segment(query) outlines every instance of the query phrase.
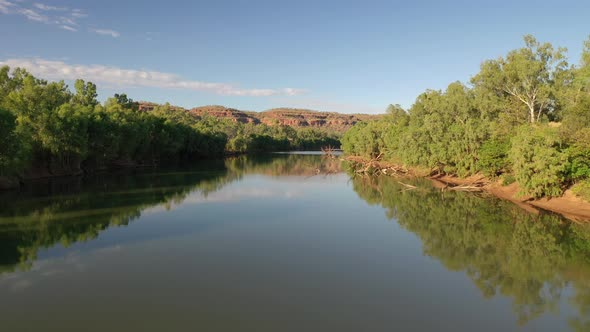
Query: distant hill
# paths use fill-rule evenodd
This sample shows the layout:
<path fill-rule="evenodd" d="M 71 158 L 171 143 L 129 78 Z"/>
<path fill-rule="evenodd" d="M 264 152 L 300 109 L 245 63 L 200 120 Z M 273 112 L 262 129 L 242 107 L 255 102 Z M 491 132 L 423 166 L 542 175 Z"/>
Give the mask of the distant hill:
<path fill-rule="evenodd" d="M 189 111 L 192 115 L 200 117 L 208 115 L 223 118 L 229 118 L 235 121 L 243 123 L 252 123 L 257 124 L 261 123 L 260 119 L 256 116 L 256 112 L 243 111 L 235 109 L 217 105 L 211 105 L 209 106 L 205 106 L 197 107 L 193 108 Z"/>
<path fill-rule="evenodd" d="M 307 127 L 328 129 L 341 132 L 345 131 L 358 122 L 378 119 L 382 115 L 356 114 L 345 114 L 333 112 L 324 112 L 305 109 L 281 108 L 277 108 L 259 112 L 249 111 L 245 111 L 218 105 L 203 106 L 196 107 L 186 111 L 197 117 L 210 116 L 233 119 L 235 122 L 273 125 L 280 124 L 295 127 Z M 139 109 L 143 111 L 151 111 L 157 104 L 145 102 L 140 102 Z M 172 106 L 178 109 L 183 109 L 183 108 Z"/>
<path fill-rule="evenodd" d="M 303 109 L 277 108 L 258 113 L 261 122 L 270 125 L 277 123 L 285 125 L 289 125 L 295 127 L 320 127 L 329 128 L 338 131 L 344 131 L 348 129 L 358 122 L 377 119 L 382 115 L 354 114 L 346 114 L 331 112 L 325 112 Z"/>

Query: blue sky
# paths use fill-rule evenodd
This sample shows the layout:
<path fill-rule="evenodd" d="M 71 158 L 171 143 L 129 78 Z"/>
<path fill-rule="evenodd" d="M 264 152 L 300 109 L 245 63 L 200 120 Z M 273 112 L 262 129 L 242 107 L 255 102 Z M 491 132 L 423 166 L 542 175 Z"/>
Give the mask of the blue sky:
<path fill-rule="evenodd" d="M 263 110 L 275 107 L 298 107 L 329 111 L 375 113 L 382 112 L 390 102 L 409 107 L 424 89 L 443 89 L 451 82 L 458 80 L 465 82 L 476 73 L 482 60 L 499 57 L 522 44 L 522 36 L 531 33 L 540 40 L 568 48 L 570 61 L 577 64 L 584 40 L 590 35 L 589 1 L 390 1 L 172 1 L 124 1 L 0 0 L 0 63 L 27 66 L 34 74 L 50 79 L 80 77 L 97 83 L 101 100 L 117 92 L 126 92 L 132 99 L 167 102 L 185 107 L 216 104 L 247 110 Z"/>

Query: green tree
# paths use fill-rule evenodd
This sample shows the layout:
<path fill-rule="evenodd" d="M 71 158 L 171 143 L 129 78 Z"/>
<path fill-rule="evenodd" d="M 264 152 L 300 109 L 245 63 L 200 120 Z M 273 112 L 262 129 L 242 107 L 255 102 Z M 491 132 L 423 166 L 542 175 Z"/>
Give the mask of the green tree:
<path fill-rule="evenodd" d="M 29 156 L 29 148 L 25 139 L 18 134 L 17 129 L 16 116 L 10 112 L 2 109 L 0 109 L 0 176 L 7 175 L 13 175 L 21 171 L 28 160 Z"/>
<path fill-rule="evenodd" d="M 564 106 L 563 118 L 562 135 L 571 141 L 578 142 L 585 137 L 577 133 L 590 127 L 590 37 L 584 44 L 584 48 L 581 57 L 581 62 L 579 67 L 572 70 L 573 76 L 571 84 L 560 93 L 561 102 Z M 586 143 L 590 145 L 590 140 Z"/>
<path fill-rule="evenodd" d="M 81 162 L 85 159 L 88 151 L 88 109 L 67 103 L 57 108 L 54 112 L 44 113 L 40 119 L 43 123 L 39 130 L 39 140 L 42 148 L 47 150 L 52 154 L 60 169 L 66 169 L 76 171 L 80 169 Z"/>
<path fill-rule="evenodd" d="M 449 85 L 445 92 L 437 91 L 428 91 L 420 96 L 410 110 L 410 118 L 409 127 L 402 138 L 401 148 L 399 152 L 404 162 L 413 165 L 420 165 L 438 169 L 447 173 L 458 173 L 462 176 L 476 172 L 476 165 L 478 158 L 478 151 L 487 134 L 486 128 L 482 122 L 480 113 L 474 105 L 474 99 L 470 90 L 458 81 Z"/>
<path fill-rule="evenodd" d="M 108 110 L 117 109 L 121 109 L 137 111 L 139 107 L 139 103 L 136 102 L 131 99 L 125 94 L 115 94 L 114 96 L 108 99 L 105 103 L 105 108 Z"/>
<path fill-rule="evenodd" d="M 566 50 L 562 48 L 554 49 L 552 45 L 548 43 L 541 44 L 532 35 L 525 35 L 525 47 L 509 52 L 506 58 L 501 58 L 484 62 L 481 67 L 481 71 L 472 80 L 473 84 L 481 87 L 489 93 L 513 98 L 513 105 L 521 104 L 527 109 L 529 122 L 534 123 L 540 120 L 543 115 L 549 115 L 556 113 L 555 88 L 556 84 L 561 84 L 555 80 L 563 77 L 561 73 L 568 69 L 564 54 Z"/>
<path fill-rule="evenodd" d="M 76 92 L 73 97 L 72 100 L 73 103 L 83 106 L 88 106 L 93 108 L 98 105 L 97 96 L 97 89 L 95 84 L 91 82 L 86 82 L 83 80 L 79 79 L 75 81 L 75 90 Z"/>

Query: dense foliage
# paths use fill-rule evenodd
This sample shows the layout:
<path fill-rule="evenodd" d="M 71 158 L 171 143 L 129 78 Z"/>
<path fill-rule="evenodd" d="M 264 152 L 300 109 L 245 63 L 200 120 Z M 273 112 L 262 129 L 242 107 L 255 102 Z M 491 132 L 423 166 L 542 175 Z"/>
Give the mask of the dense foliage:
<path fill-rule="evenodd" d="M 504 57 L 483 62 L 479 73 L 472 78 L 469 86 L 458 82 L 451 83 L 444 92 L 429 90 L 419 96 L 409 110 L 405 111 L 398 106 L 390 106 L 385 117 L 379 120 L 357 125 L 347 132 L 342 139 L 342 147 L 346 153 L 372 158 L 381 157 L 405 165 L 426 167 L 442 173 L 464 176 L 480 173 L 493 177 L 504 175 L 517 181 L 524 194 L 536 197 L 561 195 L 568 186 L 590 178 L 590 39 L 586 42 L 579 66 L 569 66 L 563 48 L 555 49 L 550 43 L 540 43 L 531 36 L 525 36 L 525 47 L 510 52 Z"/>
<path fill-rule="evenodd" d="M 124 94 L 116 94 L 103 104 L 98 103 L 96 85 L 79 79 L 75 83 L 75 92 L 70 91 L 64 82 L 50 82 L 36 78 L 19 67 L 11 71 L 7 66 L 0 68 L 0 176 L 13 175 L 37 176 L 69 174 L 115 166 L 144 164 L 153 165 L 166 161 L 185 160 L 223 155 L 229 153 L 259 152 L 300 149 L 317 149 L 326 145 L 339 145 L 338 137 L 334 134 L 314 129 L 296 130 L 288 126 L 275 126 L 244 124 L 225 119 L 196 117 L 183 110 L 164 105 L 147 112 L 139 110 L 138 104 Z"/>

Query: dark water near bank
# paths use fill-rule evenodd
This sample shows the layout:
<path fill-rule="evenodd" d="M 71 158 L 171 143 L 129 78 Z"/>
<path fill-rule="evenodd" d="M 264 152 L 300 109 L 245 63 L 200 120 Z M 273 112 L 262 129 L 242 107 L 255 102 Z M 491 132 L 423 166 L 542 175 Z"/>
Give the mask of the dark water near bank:
<path fill-rule="evenodd" d="M 0 331 L 469 331 L 590 331 L 590 227 L 568 223 L 553 214 L 532 215 L 502 200 L 465 193 L 439 191 L 424 180 L 401 180 L 419 187 L 409 191 L 394 178 L 352 177 L 341 170 L 339 161 L 316 155 L 277 155 L 253 158 L 241 157 L 172 170 L 147 171 L 58 180 L 30 185 L 21 192 L 0 193 Z"/>

